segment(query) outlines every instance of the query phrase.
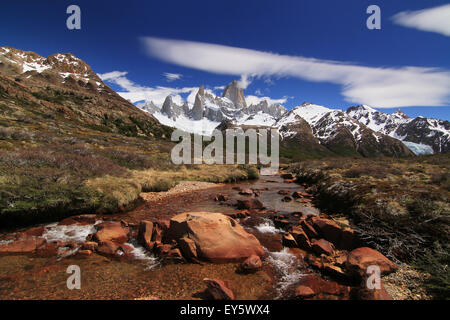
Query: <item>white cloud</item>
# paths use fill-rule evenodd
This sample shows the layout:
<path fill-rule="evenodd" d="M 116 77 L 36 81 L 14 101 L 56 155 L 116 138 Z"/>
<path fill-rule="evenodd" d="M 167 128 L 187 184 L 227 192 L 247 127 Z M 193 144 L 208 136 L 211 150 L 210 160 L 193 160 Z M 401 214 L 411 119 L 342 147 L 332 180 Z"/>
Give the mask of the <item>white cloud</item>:
<path fill-rule="evenodd" d="M 241 77 L 239 81 L 238 82 L 238 87 L 244 89 L 245 89 L 250 85 L 252 81 L 252 77 L 247 75 L 241 75 Z"/>
<path fill-rule="evenodd" d="M 117 93 L 133 103 L 144 100 L 147 101 L 152 101 L 158 106 L 162 106 L 167 95 L 172 95 L 173 101 L 178 104 L 183 104 L 183 99 L 180 94 L 190 93 L 199 91 L 197 87 L 173 88 L 160 86 L 150 87 L 141 86 L 133 82 L 126 77 L 127 72 L 114 71 L 109 73 L 99 74 L 99 76 L 103 81 L 107 81 L 115 84 L 119 86 L 125 91 Z"/>
<path fill-rule="evenodd" d="M 182 74 L 171 73 L 165 72 L 163 75 L 166 79 L 169 83 L 170 82 L 181 79 L 182 75 Z"/>
<path fill-rule="evenodd" d="M 450 71 L 433 68 L 412 67 L 390 68 L 384 68 L 368 67 L 355 64 L 309 58 L 298 56 L 290 56 L 247 49 L 204 43 L 146 37 L 142 41 L 148 54 L 167 62 L 196 69 L 219 74 L 236 75 L 251 75 L 255 77 L 273 76 L 284 77 L 295 77 L 310 81 L 335 83 L 342 86 L 342 94 L 348 102 L 376 106 L 380 108 L 386 108 L 412 106 L 441 106 L 450 104 Z"/>
<path fill-rule="evenodd" d="M 258 104 L 263 101 L 266 100 L 268 101 L 269 105 L 272 104 L 283 104 L 287 101 L 287 97 L 286 97 L 279 99 L 273 99 L 269 97 L 262 97 L 251 95 L 245 97 L 247 105 Z"/>
<path fill-rule="evenodd" d="M 407 11 L 401 12 L 393 16 L 392 18 L 394 22 L 400 25 L 417 29 L 424 31 L 433 32 L 439 33 L 446 36 L 450 36 L 450 4 L 444 5 L 432 8 L 415 11 Z"/>

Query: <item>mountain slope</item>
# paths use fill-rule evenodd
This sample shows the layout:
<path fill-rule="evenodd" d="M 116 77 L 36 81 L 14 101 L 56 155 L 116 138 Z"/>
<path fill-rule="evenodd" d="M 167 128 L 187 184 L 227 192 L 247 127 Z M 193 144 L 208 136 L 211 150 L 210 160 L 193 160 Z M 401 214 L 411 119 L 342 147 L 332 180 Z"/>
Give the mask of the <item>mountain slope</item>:
<path fill-rule="evenodd" d="M 104 84 L 85 62 L 69 53 L 65 54 L 58 53 L 45 58 L 33 52 L 28 52 L 8 47 L 0 47 L 0 98 L 2 118 L 14 119 L 21 116 L 36 118 L 57 119 L 63 123 L 69 121 L 75 121 L 82 126 L 132 136 L 151 136 L 160 137 L 167 136 L 172 130 L 161 125 L 153 116 L 137 108 L 128 101 L 124 99 Z M 27 104 L 30 108 L 24 108 Z"/>
<path fill-rule="evenodd" d="M 348 115 L 342 111 L 308 103 L 296 107 L 284 116 L 279 119 L 277 123 L 282 137 L 290 140 L 294 137 L 303 133 L 292 130 L 292 124 L 300 123 L 298 118 L 304 119 L 310 126 L 313 134 L 317 139 L 321 145 L 325 147 L 336 155 L 347 156 L 362 156 L 366 157 L 383 156 L 407 156 L 412 154 L 408 148 L 399 141 L 381 133 L 374 131 Z"/>
<path fill-rule="evenodd" d="M 386 134 L 397 139 L 401 140 L 407 145 L 418 153 L 446 153 L 450 152 L 450 122 L 437 119 L 420 117 L 414 118 L 410 118 L 399 110 L 392 114 L 387 114 L 376 110 L 367 106 L 360 106 L 350 107 L 347 111 L 348 115 L 364 124 L 373 130 Z"/>
<path fill-rule="evenodd" d="M 278 104 L 270 104 L 265 99 L 257 104 L 247 105 L 242 89 L 238 87 L 237 81 L 234 81 L 227 85 L 221 97 L 218 96 L 201 86 L 196 94 L 194 105 L 189 105 L 186 101 L 182 106 L 175 104 L 169 95 L 163 104 L 159 109 L 152 101 L 141 104 L 137 104 L 139 108 L 150 113 L 163 124 L 183 130 L 195 133 L 210 135 L 215 128 L 223 121 L 232 121 L 237 124 L 244 125 L 257 125 L 270 126 L 274 125 L 277 119 L 287 111 L 284 107 Z"/>

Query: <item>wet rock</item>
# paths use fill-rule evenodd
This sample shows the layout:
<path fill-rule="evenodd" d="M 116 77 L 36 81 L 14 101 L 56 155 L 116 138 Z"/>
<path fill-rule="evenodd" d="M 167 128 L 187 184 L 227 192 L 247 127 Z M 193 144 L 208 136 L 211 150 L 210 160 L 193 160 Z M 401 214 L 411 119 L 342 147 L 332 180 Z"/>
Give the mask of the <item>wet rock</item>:
<path fill-rule="evenodd" d="M 83 257 L 88 257 L 92 255 L 94 253 L 90 250 L 78 250 L 77 254 L 78 252 L 78 256 L 79 255 Z"/>
<path fill-rule="evenodd" d="M 286 197 L 283 197 L 281 201 L 286 202 L 291 202 L 292 200 L 292 198 L 288 196 L 284 196 Z"/>
<path fill-rule="evenodd" d="M 279 189 L 278 194 L 283 195 L 287 195 L 291 193 L 291 191 L 289 190 L 287 190 L 283 189 L 285 190 L 280 190 Z"/>
<path fill-rule="evenodd" d="M 228 196 L 221 194 L 220 194 L 216 196 L 214 200 L 219 202 L 223 202 L 228 200 L 229 199 Z"/>
<path fill-rule="evenodd" d="M 153 222 L 145 220 L 143 220 L 142 222 L 141 220 L 139 227 L 138 240 L 146 249 L 151 251 L 153 249 L 154 241 L 152 241 L 153 230 L 154 228 Z"/>
<path fill-rule="evenodd" d="M 250 189 L 243 189 L 238 193 L 241 195 L 249 195 L 249 196 L 253 195 L 253 191 Z"/>
<path fill-rule="evenodd" d="M 283 173 L 285 174 L 281 174 L 281 178 L 284 179 L 294 179 L 294 175 L 293 177 L 292 173 Z"/>
<path fill-rule="evenodd" d="M 295 293 L 295 297 L 298 298 L 302 299 L 309 298 L 315 295 L 315 293 L 311 288 L 306 286 L 301 285 L 297 287 Z"/>
<path fill-rule="evenodd" d="M 246 259 L 241 265 L 240 267 L 242 271 L 249 272 L 255 272 L 261 269 L 262 267 L 262 262 L 259 256 L 255 255 L 252 255 Z"/>
<path fill-rule="evenodd" d="M 109 222 L 105 222 L 95 225 L 98 231 L 94 234 L 93 239 L 100 243 L 107 241 L 113 241 L 117 243 L 124 243 L 128 241 L 129 228 L 124 227 L 122 222 L 111 221 Z"/>
<path fill-rule="evenodd" d="M 229 285 L 227 281 L 221 281 L 223 280 L 205 278 L 203 281 L 204 281 L 207 286 L 207 293 L 215 300 L 234 300 L 235 296 L 233 292 L 229 287 Z"/>
<path fill-rule="evenodd" d="M 274 224 L 275 227 L 279 229 L 288 229 L 291 224 L 289 221 L 289 220 L 279 217 L 275 217 L 273 220 Z"/>
<path fill-rule="evenodd" d="M 349 252 L 346 263 L 346 267 L 349 271 L 353 272 L 361 277 L 364 277 L 369 266 L 374 265 L 379 266 L 381 274 L 387 274 L 392 272 L 398 269 L 398 266 L 383 255 L 379 252 L 373 249 L 366 247 L 361 247 Z"/>
<path fill-rule="evenodd" d="M 367 288 L 366 284 L 364 282 L 362 287 L 358 290 L 357 289 L 356 298 L 359 300 L 392 300 L 392 298 L 387 292 L 382 282 L 380 282 L 380 288 L 375 288 L 371 289 Z"/>
<path fill-rule="evenodd" d="M 16 254 L 25 253 L 29 253 L 33 252 L 41 246 L 45 244 L 46 242 L 47 241 L 43 238 L 35 237 L 28 237 L 30 238 L 20 239 L 15 241 L 2 244 L 0 244 L 0 253 Z"/>
<path fill-rule="evenodd" d="M 118 249 L 119 249 L 119 245 L 115 243 L 112 241 L 105 240 L 99 244 L 98 249 L 97 248 L 98 253 L 106 255 L 115 255 Z"/>
<path fill-rule="evenodd" d="M 340 267 L 329 263 L 324 263 L 321 267 L 320 269 L 326 274 L 336 279 L 345 279 L 349 278 L 349 275 L 346 273 L 347 272 Z"/>
<path fill-rule="evenodd" d="M 296 191 L 292 193 L 292 197 L 297 199 L 301 198 L 310 197 L 312 196 L 310 194 L 298 191 Z"/>
<path fill-rule="evenodd" d="M 41 246 L 37 249 L 36 254 L 41 257 L 50 257 L 55 256 L 58 254 L 58 250 L 62 245 L 62 243 L 58 241 L 56 241 L 54 242 L 46 243 Z"/>
<path fill-rule="evenodd" d="M 92 214 L 85 214 L 83 215 L 79 215 L 66 218 L 62 220 L 57 224 L 60 225 L 67 225 L 78 224 L 82 225 L 95 224 L 95 223 L 97 219 L 96 215 Z"/>
<path fill-rule="evenodd" d="M 311 244 L 308 237 L 304 231 L 300 226 L 296 226 L 291 229 L 290 233 L 292 234 L 296 241 L 299 248 L 308 251 L 312 251 Z"/>
<path fill-rule="evenodd" d="M 260 200 L 253 198 L 249 199 L 238 199 L 237 202 L 237 208 L 240 209 L 264 209 L 264 205 L 263 204 Z"/>
<path fill-rule="evenodd" d="M 84 250 L 89 250 L 93 252 L 95 252 L 96 251 L 98 247 L 98 243 L 96 242 L 91 241 L 87 241 L 84 243 L 83 244 L 81 248 Z"/>
<path fill-rule="evenodd" d="M 282 238 L 282 242 L 285 247 L 290 247 L 292 248 L 297 247 L 297 243 L 294 238 L 292 234 L 288 233 L 284 233 Z"/>
<path fill-rule="evenodd" d="M 312 217 L 310 220 L 314 228 L 322 237 L 328 241 L 332 242 L 338 249 L 342 249 L 351 250 L 357 242 L 356 236 L 354 234 L 353 230 L 348 228 L 344 230 L 331 220 L 318 217 Z"/>
<path fill-rule="evenodd" d="M 45 231 L 45 230 L 44 226 L 41 226 L 37 227 L 31 228 L 21 233 L 18 237 L 19 238 L 37 237 L 41 237 Z"/>
<path fill-rule="evenodd" d="M 309 239 L 318 238 L 319 236 L 319 234 L 317 232 L 309 222 L 305 220 L 300 221 L 300 225 L 308 237 Z"/>
<path fill-rule="evenodd" d="M 314 252 L 319 255 L 323 254 L 328 255 L 332 255 L 334 252 L 334 248 L 333 244 L 329 242 L 324 239 L 318 239 L 320 240 L 314 239 L 313 239 L 311 243 L 311 246 Z"/>
<path fill-rule="evenodd" d="M 188 259 L 197 258 L 198 258 L 197 250 L 196 245 L 194 241 L 186 237 L 185 237 L 178 239 L 178 244 L 184 257 Z"/>
<path fill-rule="evenodd" d="M 170 221 L 170 226 L 168 234 L 171 239 L 178 240 L 187 236 L 196 243 L 197 253 L 199 258 L 218 263 L 227 262 L 241 262 L 251 255 L 263 256 L 265 252 L 258 240 L 254 235 L 247 233 L 241 225 L 234 220 L 220 213 L 204 212 L 186 212 L 173 217 Z"/>
<path fill-rule="evenodd" d="M 303 286 L 308 287 L 314 292 L 314 298 L 321 299 L 349 299 L 350 296 L 351 288 L 347 286 L 341 285 L 336 282 L 323 279 L 320 275 L 316 274 L 309 274 L 302 277 L 299 282 L 299 286 Z"/>

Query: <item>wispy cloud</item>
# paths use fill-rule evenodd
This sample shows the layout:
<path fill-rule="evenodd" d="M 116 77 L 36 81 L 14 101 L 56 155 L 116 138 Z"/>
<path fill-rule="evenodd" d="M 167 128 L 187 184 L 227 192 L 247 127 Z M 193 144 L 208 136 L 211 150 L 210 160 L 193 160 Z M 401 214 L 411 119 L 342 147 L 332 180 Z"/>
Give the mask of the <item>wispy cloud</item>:
<path fill-rule="evenodd" d="M 246 89 L 252 82 L 252 77 L 247 75 L 241 75 L 241 77 L 239 81 L 238 82 L 238 86 L 243 89 Z"/>
<path fill-rule="evenodd" d="M 265 97 L 250 95 L 249 95 L 245 97 L 247 105 L 258 104 L 263 101 L 266 100 L 269 104 L 283 104 L 287 102 L 288 98 L 286 97 L 284 97 L 280 99 L 273 99 L 269 97 Z"/>
<path fill-rule="evenodd" d="M 413 28 L 424 31 L 433 32 L 439 33 L 446 36 L 450 36 L 450 4 L 440 6 L 416 11 L 404 11 L 397 14 L 392 17 L 393 21 L 398 24 L 407 27 Z"/>
<path fill-rule="evenodd" d="M 170 82 L 181 79 L 182 75 L 183 74 L 171 73 L 165 72 L 163 75 L 166 79 L 169 83 Z"/>
<path fill-rule="evenodd" d="M 255 77 L 273 76 L 284 77 L 295 77 L 310 81 L 335 83 L 341 85 L 343 95 L 348 102 L 365 104 L 383 108 L 414 106 L 440 106 L 450 104 L 450 71 L 433 68 L 413 67 L 385 68 L 367 67 L 352 63 L 346 63 L 308 58 L 300 56 L 290 56 L 214 44 L 146 37 L 141 39 L 148 54 L 161 60 L 178 65 L 195 69 L 219 74 L 238 75 L 251 75 Z"/>
<path fill-rule="evenodd" d="M 147 101 L 153 101 L 156 105 L 161 106 L 168 95 L 172 95 L 174 103 L 183 104 L 183 99 L 180 94 L 184 94 L 188 93 L 191 94 L 198 91 L 198 87 L 173 88 L 160 86 L 152 87 L 142 86 L 135 83 L 126 77 L 127 73 L 128 72 L 114 71 L 98 75 L 102 80 L 115 84 L 122 88 L 123 92 L 118 92 L 119 95 L 133 103 L 144 100 Z"/>

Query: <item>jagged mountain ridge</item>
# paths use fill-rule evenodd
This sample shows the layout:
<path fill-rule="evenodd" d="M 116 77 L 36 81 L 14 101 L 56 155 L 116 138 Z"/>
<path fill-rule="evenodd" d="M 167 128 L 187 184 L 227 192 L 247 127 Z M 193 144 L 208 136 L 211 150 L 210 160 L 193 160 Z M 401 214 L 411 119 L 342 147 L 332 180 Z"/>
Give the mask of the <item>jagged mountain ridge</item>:
<path fill-rule="evenodd" d="M 209 134 L 224 121 L 231 121 L 233 125 L 277 127 L 283 139 L 291 139 L 298 133 L 291 128 L 304 125 L 298 123 L 300 118 L 306 120 L 313 135 L 321 145 L 326 146 L 342 154 L 370 156 L 368 155 L 406 155 L 410 153 L 404 145 L 417 154 L 443 152 L 448 152 L 448 121 L 421 118 L 411 119 L 400 111 L 390 114 L 383 113 L 367 106 L 350 107 L 347 111 L 333 109 L 309 103 L 305 103 L 289 111 L 280 104 L 271 104 L 265 99 L 255 105 L 247 106 L 243 90 L 239 88 L 236 80 L 227 85 L 221 97 L 215 95 L 201 86 L 195 98 L 195 104 L 191 107 L 186 101 L 182 106 L 176 105 L 169 96 L 160 109 L 151 102 L 141 105 L 142 109 L 152 113 L 158 120 L 167 125 L 191 132 Z M 438 132 L 436 136 L 441 138 L 433 139 L 427 135 L 434 131 Z M 397 140 L 401 140 L 404 144 L 399 144 Z M 300 131 L 305 132 L 304 128 Z"/>
<path fill-rule="evenodd" d="M 386 134 L 397 139 L 401 140 L 411 148 L 423 149 L 421 151 L 431 151 L 435 153 L 446 153 L 450 152 L 450 122 L 438 119 L 421 117 L 410 118 L 400 110 L 398 110 L 392 114 L 383 113 L 368 106 L 362 105 L 360 106 L 350 107 L 347 111 L 348 115 L 364 124 L 373 130 Z"/>
<path fill-rule="evenodd" d="M 58 53 L 45 58 L 33 52 L 7 47 L 0 47 L 0 113 L 3 120 L 8 121 L 14 121 L 19 118 L 28 117 L 36 120 L 43 126 L 47 126 L 45 119 L 51 119 L 72 126 L 75 122 L 79 125 L 108 132 L 119 133 L 130 136 L 146 136 L 167 137 L 173 129 L 161 125 L 151 114 L 144 112 L 123 98 L 107 86 L 91 68 L 88 64 L 70 53 Z"/>
<path fill-rule="evenodd" d="M 262 100 L 257 104 L 247 105 L 242 88 L 240 89 L 236 80 L 226 86 L 222 96 L 218 96 L 201 86 L 196 94 L 194 103 L 191 107 L 186 100 L 183 105 L 177 105 L 169 94 L 160 108 L 151 101 L 138 105 L 141 109 L 150 113 L 163 124 L 191 132 L 203 134 L 209 134 L 223 121 L 232 121 L 240 124 L 251 125 L 258 125 L 271 126 L 275 124 L 277 119 L 288 111 L 286 108 L 279 104 L 271 104 L 266 100 Z"/>

